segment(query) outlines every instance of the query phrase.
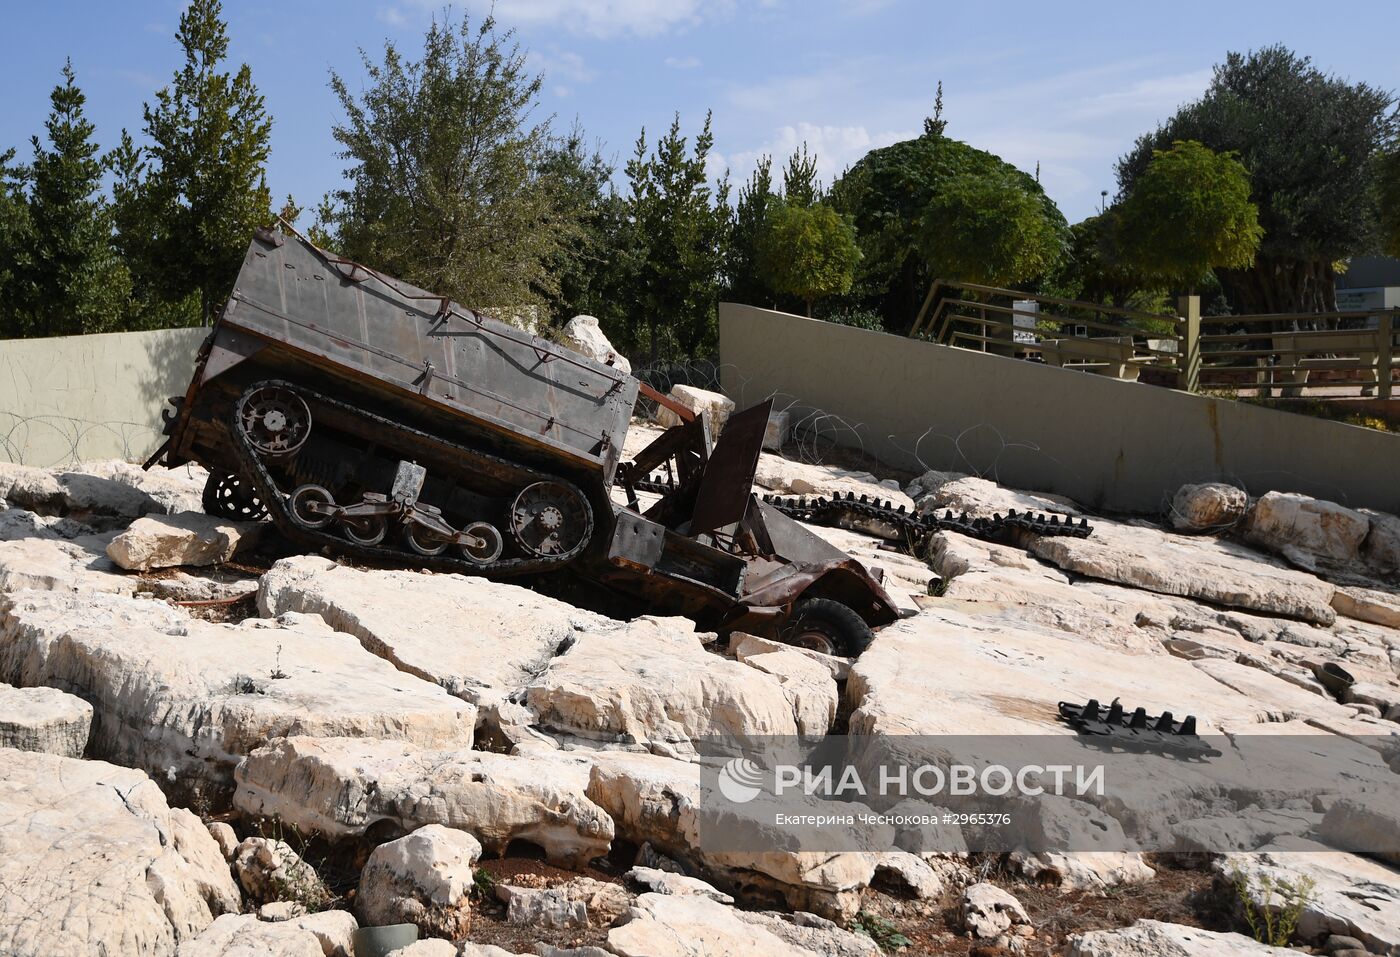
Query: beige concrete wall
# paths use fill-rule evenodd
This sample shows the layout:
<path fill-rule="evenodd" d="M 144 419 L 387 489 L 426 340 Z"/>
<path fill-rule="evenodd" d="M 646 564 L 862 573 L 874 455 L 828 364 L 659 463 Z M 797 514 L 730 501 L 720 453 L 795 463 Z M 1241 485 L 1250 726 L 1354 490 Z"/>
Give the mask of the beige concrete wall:
<path fill-rule="evenodd" d="M 47 467 L 96 458 L 144 459 L 161 442 L 161 410 L 168 396 L 183 394 L 192 375 L 195 356 L 209 329 L 192 328 L 143 332 L 0 341 L 0 460 Z"/>
<path fill-rule="evenodd" d="M 1180 484 L 1212 480 L 1234 481 L 1256 495 L 1269 490 L 1298 491 L 1354 506 L 1400 512 L 1400 435 L 1217 399 L 816 321 L 754 307 L 725 303 L 719 309 L 723 389 L 743 407 L 775 393 L 781 406 L 794 402 L 794 421 L 816 409 L 838 418 L 811 418 L 845 445 L 858 445 L 885 462 L 914 470 L 926 468 L 972 472 L 1015 487 L 1061 493 L 1094 508 L 1160 513 Z"/>

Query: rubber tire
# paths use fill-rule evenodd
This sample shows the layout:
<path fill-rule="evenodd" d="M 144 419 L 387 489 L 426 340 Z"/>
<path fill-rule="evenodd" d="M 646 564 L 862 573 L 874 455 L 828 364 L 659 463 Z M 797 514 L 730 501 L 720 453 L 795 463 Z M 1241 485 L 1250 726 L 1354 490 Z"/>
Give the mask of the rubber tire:
<path fill-rule="evenodd" d="M 836 648 L 836 655 L 853 658 L 859 656 L 869 645 L 873 639 L 873 634 L 869 626 L 854 609 L 840 602 L 823 598 L 808 598 L 798 602 L 787 625 L 783 630 L 784 639 L 815 625 L 830 637 Z"/>

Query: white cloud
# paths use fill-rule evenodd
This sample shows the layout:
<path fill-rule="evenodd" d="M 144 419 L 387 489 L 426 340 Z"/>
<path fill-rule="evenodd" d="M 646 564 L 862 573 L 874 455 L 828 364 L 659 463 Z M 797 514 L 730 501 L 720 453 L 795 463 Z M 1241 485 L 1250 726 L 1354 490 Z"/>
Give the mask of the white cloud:
<path fill-rule="evenodd" d="M 735 0 L 502 0 L 467 0 L 467 5 L 476 18 L 492 13 L 505 26 L 545 26 L 562 28 L 571 32 L 601 38 L 608 38 L 620 35 L 654 36 L 695 25 L 704 20 L 730 15 L 735 8 Z M 402 25 L 406 10 L 411 9 L 420 15 L 437 15 L 443 8 L 442 0 L 402 0 L 380 10 L 379 18 L 394 25 Z"/>
<path fill-rule="evenodd" d="M 663 64 L 669 68 L 680 70 L 688 70 L 695 69 L 701 66 L 701 59 L 696 56 L 691 55 L 682 57 L 670 56 L 666 57 Z"/>
<path fill-rule="evenodd" d="M 576 53 L 561 50 L 556 47 L 552 47 L 546 50 L 531 50 L 527 53 L 529 69 L 544 73 L 547 78 L 556 80 L 563 79 L 575 83 L 588 83 L 597 78 L 597 72 L 588 66 L 584 58 Z"/>
<path fill-rule="evenodd" d="M 848 167 L 871 150 L 917 135 L 913 130 L 889 130 L 872 133 L 863 125 L 843 126 L 821 125 L 804 122 L 794 125 L 781 126 L 759 147 L 729 152 L 725 157 L 735 184 L 746 181 L 763 155 L 772 156 L 775 178 L 780 180 L 780 170 L 790 156 L 805 143 L 816 160 L 818 176 L 823 183 L 828 185 Z"/>

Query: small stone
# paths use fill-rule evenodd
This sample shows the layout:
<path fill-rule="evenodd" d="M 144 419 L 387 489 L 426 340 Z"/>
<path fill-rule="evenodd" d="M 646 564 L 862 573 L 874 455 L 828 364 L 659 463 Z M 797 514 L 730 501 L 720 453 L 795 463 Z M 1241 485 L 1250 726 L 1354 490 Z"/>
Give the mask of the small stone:
<path fill-rule="evenodd" d="M 670 392 L 669 397 L 698 415 L 707 410 L 710 414 L 712 431 L 716 435 L 721 431 L 729 416 L 734 412 L 735 406 L 733 401 L 719 393 L 681 384 L 673 387 Z M 655 414 L 655 421 L 666 429 L 681 424 L 680 416 L 666 406 L 658 404 Z"/>
<path fill-rule="evenodd" d="M 369 925 L 380 926 L 401 923 L 414 923 L 423 935 L 459 939 L 466 936 L 471 926 L 470 893 L 474 883 L 473 866 L 482 853 L 481 844 L 465 831 L 434 824 L 425 826 L 402 838 L 382 844 L 372 852 L 361 875 L 356 907 Z"/>
<path fill-rule="evenodd" d="M 582 900 L 571 900 L 566 890 L 559 888 L 544 890 L 509 887 L 506 923 L 524 926 L 540 926 L 558 930 L 583 928 L 589 926 L 587 905 Z M 498 887 L 499 897 L 502 889 Z"/>
<path fill-rule="evenodd" d="M 963 926 L 975 938 L 991 940 L 997 938 L 1019 925 L 1031 925 L 1031 921 L 1021 904 L 1015 897 L 993 884 L 981 882 L 964 889 L 961 906 Z"/>
<path fill-rule="evenodd" d="M 1248 505 L 1248 495 L 1245 490 L 1236 486 L 1220 483 L 1183 485 L 1176 493 L 1171 504 L 1170 514 L 1172 526 L 1180 531 L 1197 532 L 1223 531 L 1235 525 L 1245 515 Z"/>
<path fill-rule="evenodd" d="M 237 522 L 192 512 L 171 515 L 147 516 L 138 519 L 113 539 L 106 549 L 108 557 L 122 568 L 139 571 L 180 566 L 205 566 L 227 562 L 238 551 L 254 542 L 263 528 L 259 523 Z"/>
<path fill-rule="evenodd" d="M 632 369 L 629 361 L 614 349 L 611 343 L 601 329 L 597 318 L 589 315 L 576 315 L 563 327 L 563 336 L 565 343 L 570 349 L 598 362 L 611 366 L 624 374 L 631 374 Z"/>
<path fill-rule="evenodd" d="M 206 827 L 218 846 L 220 851 L 226 860 L 233 861 L 239 842 L 233 827 L 225 822 L 207 822 Z"/>
<path fill-rule="evenodd" d="M 0 684 L 0 747 L 29 751 L 40 751 L 65 757 L 82 758 L 88 740 L 93 714 L 93 706 L 76 696 L 51 687 L 16 688 L 6 684 Z"/>
<path fill-rule="evenodd" d="M 260 920 L 271 922 L 287 921 L 305 915 L 307 911 L 304 905 L 296 901 L 287 900 L 270 902 L 262 905 L 258 910 L 257 914 Z"/>

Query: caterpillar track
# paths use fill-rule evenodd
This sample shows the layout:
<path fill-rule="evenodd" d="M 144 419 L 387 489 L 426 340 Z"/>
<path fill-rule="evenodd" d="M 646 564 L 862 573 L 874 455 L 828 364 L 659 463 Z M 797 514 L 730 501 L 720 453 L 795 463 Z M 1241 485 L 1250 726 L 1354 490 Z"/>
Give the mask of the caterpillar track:
<path fill-rule="evenodd" d="M 852 529 L 890 540 L 902 542 L 918 550 L 934 532 L 948 530 L 984 540 L 1006 542 L 1015 529 L 1041 536 L 1062 536 L 1086 538 L 1092 534 L 1092 527 L 1085 518 L 1077 521 L 1071 516 L 1024 513 L 1013 510 L 990 517 L 972 517 L 964 513 L 956 516 L 950 509 L 942 515 L 909 513 L 904 507 L 851 492 L 829 498 L 796 498 L 766 495 L 763 500 L 791 518 L 811 524 Z"/>
<path fill-rule="evenodd" d="M 229 425 L 235 454 L 241 466 L 239 476 L 250 481 L 257 499 L 281 531 L 290 538 L 313 548 L 328 547 L 337 553 L 376 563 L 402 563 L 409 558 L 417 565 L 447 571 L 507 576 L 552 571 L 574 559 L 586 546 L 593 529 L 593 514 L 581 492 L 562 478 L 434 436 L 378 414 L 283 380 L 265 380 L 248 387 L 239 398 Z M 312 412 L 307 431 L 315 432 L 321 419 L 351 419 L 361 428 L 372 428 L 386 445 L 436 460 L 454 460 L 466 469 L 511 475 L 522 490 L 540 482 L 572 488 L 587 510 L 586 526 L 579 532 L 577 545 L 552 556 L 517 555 L 502 558 L 498 547 L 496 557 L 486 561 L 427 554 L 409 548 L 372 544 L 309 525 L 290 508 L 296 490 L 280 487 L 271 469 L 276 468 L 284 477 L 295 472 L 292 461 L 282 462 L 255 447 L 254 439 L 245 425 L 244 409 L 250 398 L 271 389 L 282 389 L 300 397 Z"/>

